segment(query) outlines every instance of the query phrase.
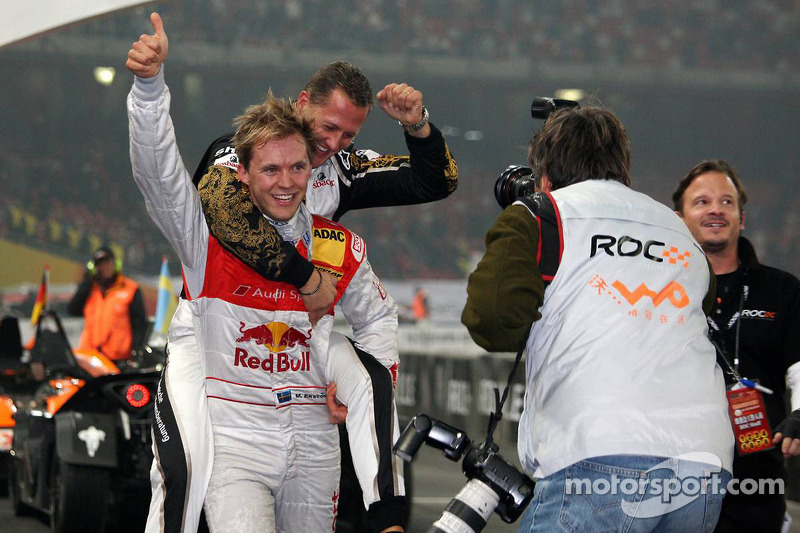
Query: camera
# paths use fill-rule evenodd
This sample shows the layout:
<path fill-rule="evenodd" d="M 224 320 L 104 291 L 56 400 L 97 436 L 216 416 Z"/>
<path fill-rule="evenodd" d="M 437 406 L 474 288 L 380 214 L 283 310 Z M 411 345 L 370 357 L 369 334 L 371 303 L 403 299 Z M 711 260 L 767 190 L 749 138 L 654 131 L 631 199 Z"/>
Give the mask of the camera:
<path fill-rule="evenodd" d="M 531 114 L 532 118 L 537 119 L 546 120 L 553 111 L 569 108 L 580 108 L 578 101 L 545 97 L 536 97 L 532 99 L 531 110 Z"/>
<path fill-rule="evenodd" d="M 519 198 L 535 193 L 538 185 L 532 175 L 532 169 L 526 166 L 510 165 L 501 173 L 496 182 L 494 190 L 496 200 L 503 210 Z M 535 119 L 546 120 L 552 112 L 563 109 L 580 107 L 578 102 L 570 100 L 545 97 L 536 97 L 532 100 L 531 109 L 531 116 Z"/>
<path fill-rule="evenodd" d="M 499 176 L 495 184 L 495 198 L 502 209 L 506 208 L 519 198 L 535 193 L 538 185 L 532 175 L 532 170 L 530 167 L 517 165 L 510 165 Z"/>
<path fill-rule="evenodd" d="M 407 462 L 411 462 L 423 443 L 441 450 L 448 459 L 458 462 L 463 456 L 462 469 L 468 480 L 465 486 L 450 502 L 439 519 L 432 526 L 427 533 L 477 533 L 483 530 L 492 512 L 496 512 L 507 524 L 517 520 L 533 497 L 534 481 L 505 460 L 498 452 L 498 446 L 490 441 L 479 444 L 473 443 L 463 431 L 431 418 L 424 414 L 418 414 L 409 423 L 394 446 L 394 453 Z"/>

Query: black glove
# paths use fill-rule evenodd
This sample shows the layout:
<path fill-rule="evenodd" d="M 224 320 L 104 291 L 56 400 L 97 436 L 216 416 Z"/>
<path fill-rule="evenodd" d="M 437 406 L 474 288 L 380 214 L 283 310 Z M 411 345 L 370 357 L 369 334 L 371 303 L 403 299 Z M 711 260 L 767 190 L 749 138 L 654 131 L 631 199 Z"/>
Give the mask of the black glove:
<path fill-rule="evenodd" d="M 777 433 L 782 433 L 784 437 L 793 438 L 800 438 L 800 409 L 793 411 L 780 423 L 775 427 L 774 432 Z"/>

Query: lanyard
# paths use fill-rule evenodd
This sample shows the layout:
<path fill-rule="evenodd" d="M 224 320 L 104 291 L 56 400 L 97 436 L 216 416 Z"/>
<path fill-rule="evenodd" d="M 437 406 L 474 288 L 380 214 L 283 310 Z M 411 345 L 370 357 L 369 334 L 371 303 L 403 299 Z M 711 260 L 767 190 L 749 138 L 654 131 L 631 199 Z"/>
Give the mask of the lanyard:
<path fill-rule="evenodd" d="M 728 322 L 726 329 L 727 332 L 735 326 L 734 345 L 734 357 L 732 366 L 725 354 L 726 353 L 723 347 L 719 346 L 716 342 L 712 341 L 720 354 L 722 359 L 730 368 L 732 374 L 737 373 L 739 365 L 739 354 L 740 332 L 741 323 L 740 318 L 743 311 L 744 305 L 749 295 L 749 286 L 743 283 L 740 294 L 739 307 Z M 709 326 L 718 334 L 721 330 L 712 317 L 708 317 Z"/>
<path fill-rule="evenodd" d="M 749 286 L 744 282 L 746 278 L 746 270 L 742 274 L 742 288 L 739 301 L 739 309 L 731 318 L 726 326 L 726 331 L 730 331 L 735 325 L 734 346 L 734 358 L 732 364 L 728 358 L 724 346 L 719 343 L 709 334 L 709 338 L 716 350 L 719 356 L 727 367 L 728 373 L 733 377 L 735 381 L 747 387 L 757 389 L 771 395 L 773 391 L 763 386 L 752 380 L 742 377 L 738 370 L 740 360 L 739 356 L 741 316 L 744 309 L 744 305 L 749 295 Z M 712 317 L 708 317 L 708 324 L 715 332 L 719 333 L 720 329 Z"/>

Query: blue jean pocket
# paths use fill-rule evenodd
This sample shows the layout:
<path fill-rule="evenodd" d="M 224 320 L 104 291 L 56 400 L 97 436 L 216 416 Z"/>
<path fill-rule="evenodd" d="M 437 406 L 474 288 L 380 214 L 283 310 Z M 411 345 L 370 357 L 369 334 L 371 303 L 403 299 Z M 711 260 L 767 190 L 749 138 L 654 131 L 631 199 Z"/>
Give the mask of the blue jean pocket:
<path fill-rule="evenodd" d="M 589 531 L 600 533 L 613 533 L 625 530 L 634 519 L 623 512 L 622 505 L 623 499 L 634 506 L 641 502 L 645 492 L 641 487 L 646 486 L 649 475 L 645 470 L 615 466 L 594 460 L 583 460 L 565 468 L 564 493 L 558 522 L 566 529 L 578 533 Z"/>

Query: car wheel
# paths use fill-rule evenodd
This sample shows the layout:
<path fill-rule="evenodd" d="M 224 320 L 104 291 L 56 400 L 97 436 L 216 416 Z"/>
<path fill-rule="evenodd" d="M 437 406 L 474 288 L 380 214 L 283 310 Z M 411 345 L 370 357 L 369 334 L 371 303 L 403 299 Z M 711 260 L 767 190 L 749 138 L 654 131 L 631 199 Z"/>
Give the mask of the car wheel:
<path fill-rule="evenodd" d="M 22 502 L 22 474 L 18 471 L 21 466 L 20 461 L 13 460 L 9 463 L 8 476 L 9 497 L 14 516 L 26 516 L 31 513 L 31 509 Z"/>
<path fill-rule="evenodd" d="M 90 533 L 101 533 L 105 530 L 110 479 L 109 471 L 102 468 L 67 464 L 54 457 L 52 477 L 50 506 L 51 524 L 53 531 L 57 533 L 83 532 Z"/>

